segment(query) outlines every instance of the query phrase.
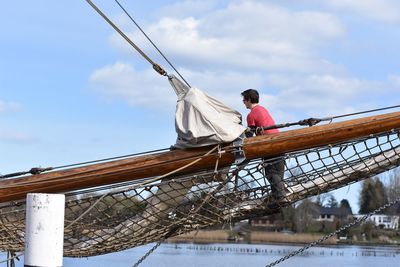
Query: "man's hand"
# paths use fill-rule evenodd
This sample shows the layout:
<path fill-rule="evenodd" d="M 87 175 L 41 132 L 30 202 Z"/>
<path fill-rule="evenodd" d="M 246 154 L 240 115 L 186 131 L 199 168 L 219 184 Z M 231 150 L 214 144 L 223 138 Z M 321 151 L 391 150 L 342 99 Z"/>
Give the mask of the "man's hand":
<path fill-rule="evenodd" d="M 253 137 L 255 132 L 255 128 L 253 127 L 247 127 L 245 131 L 245 135 L 247 138 L 252 137 Z"/>

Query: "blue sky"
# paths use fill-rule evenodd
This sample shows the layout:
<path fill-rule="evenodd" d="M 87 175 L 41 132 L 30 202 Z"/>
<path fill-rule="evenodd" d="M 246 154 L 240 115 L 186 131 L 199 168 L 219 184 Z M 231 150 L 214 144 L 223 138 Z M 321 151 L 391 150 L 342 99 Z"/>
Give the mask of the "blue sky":
<path fill-rule="evenodd" d="M 400 33 L 400 2 L 394 0 L 256 1 L 120 1 L 179 70 L 192 86 L 200 88 L 246 115 L 239 93 L 247 88 L 258 88 L 262 96 L 261 103 L 269 109 L 278 123 L 295 121 L 312 116 L 321 117 L 400 104 L 400 57 L 398 52 Z M 41 1 L 9 1 L 3 3 L 0 12 L 1 43 L 0 50 L 0 173 L 26 170 L 35 166 L 55 166 L 169 147 L 175 142 L 174 113 L 176 97 L 167 80 L 159 75 L 83 1 Z M 95 2 L 114 21 L 147 53 L 170 73 L 171 69 L 145 40 L 114 2 L 105 0 Z M 348 198 L 355 207 L 358 184 L 335 193 L 338 199 Z"/>

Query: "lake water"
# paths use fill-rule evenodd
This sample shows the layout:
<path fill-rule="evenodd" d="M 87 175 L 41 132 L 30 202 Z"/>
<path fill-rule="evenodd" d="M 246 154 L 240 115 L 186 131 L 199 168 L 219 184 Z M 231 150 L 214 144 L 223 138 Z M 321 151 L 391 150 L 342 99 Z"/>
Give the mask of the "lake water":
<path fill-rule="evenodd" d="M 265 266 L 291 252 L 302 247 L 300 246 L 276 245 L 240 244 L 162 244 L 159 248 L 146 259 L 140 266 L 144 267 L 149 266 L 174 266 L 172 267 L 203 266 L 234 267 L 244 266 L 249 267 Z M 293 266 L 300 267 L 304 266 L 309 267 L 317 267 L 325 265 L 331 267 L 379 267 L 377 266 L 391 267 L 400 266 L 400 246 L 395 247 L 353 246 L 330 246 L 328 247 L 315 247 L 305 251 L 300 255 L 291 258 L 277 265 L 284 267 Z M 133 266 L 136 261 L 154 245 L 152 244 L 116 253 L 87 258 L 64 258 L 64 267 L 128 267 Z M 20 261 L 16 261 L 16 267 L 23 267 L 23 256 Z M 6 257 L 3 252 L 0 256 L 2 261 Z M 0 266 L 6 266 L 4 262 Z"/>

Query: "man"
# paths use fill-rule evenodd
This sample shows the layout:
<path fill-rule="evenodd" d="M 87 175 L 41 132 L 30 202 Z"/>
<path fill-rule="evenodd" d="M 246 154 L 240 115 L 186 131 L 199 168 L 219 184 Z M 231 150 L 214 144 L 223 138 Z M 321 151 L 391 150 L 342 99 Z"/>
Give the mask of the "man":
<path fill-rule="evenodd" d="M 280 130 L 276 129 L 263 130 L 256 127 L 265 127 L 275 125 L 275 123 L 273 119 L 267 110 L 263 106 L 259 105 L 259 94 L 257 90 L 251 89 L 247 89 L 240 94 L 243 96 L 243 102 L 247 109 L 250 109 L 250 112 L 247 117 L 247 126 L 252 129 L 257 129 L 256 135 L 263 135 L 276 133 Z M 285 198 L 287 191 L 283 180 L 284 172 L 285 168 L 284 159 L 279 159 L 272 161 L 268 160 L 267 158 L 263 158 L 264 162 L 264 169 L 265 175 L 271 186 L 272 196 L 277 200 L 281 201 Z M 253 133 L 245 135 L 248 137 L 253 136 Z"/>

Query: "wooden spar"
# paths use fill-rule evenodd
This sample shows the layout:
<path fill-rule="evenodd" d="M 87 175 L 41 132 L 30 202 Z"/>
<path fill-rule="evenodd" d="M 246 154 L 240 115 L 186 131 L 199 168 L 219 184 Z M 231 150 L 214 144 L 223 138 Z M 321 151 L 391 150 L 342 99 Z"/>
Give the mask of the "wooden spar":
<path fill-rule="evenodd" d="M 81 189 L 163 175 L 186 165 L 210 151 L 213 147 L 206 147 L 187 150 L 178 150 L 130 158 L 80 167 L 11 179 L 0 181 L 0 202 L 14 201 L 25 198 L 26 194 L 35 192 L 46 193 L 55 193 L 66 192 Z M 339 143 L 348 140 L 389 131 L 395 129 L 400 129 L 400 111 L 388 114 L 380 115 L 317 126 L 287 131 L 275 134 L 261 136 L 245 139 L 243 147 L 247 159 L 275 156 L 290 152 L 331 144 Z M 193 164 L 174 174 L 174 176 L 214 168 L 219 154 L 215 151 Z M 218 163 L 220 167 L 232 165 L 234 160 L 232 143 L 222 147 L 222 153 Z"/>

